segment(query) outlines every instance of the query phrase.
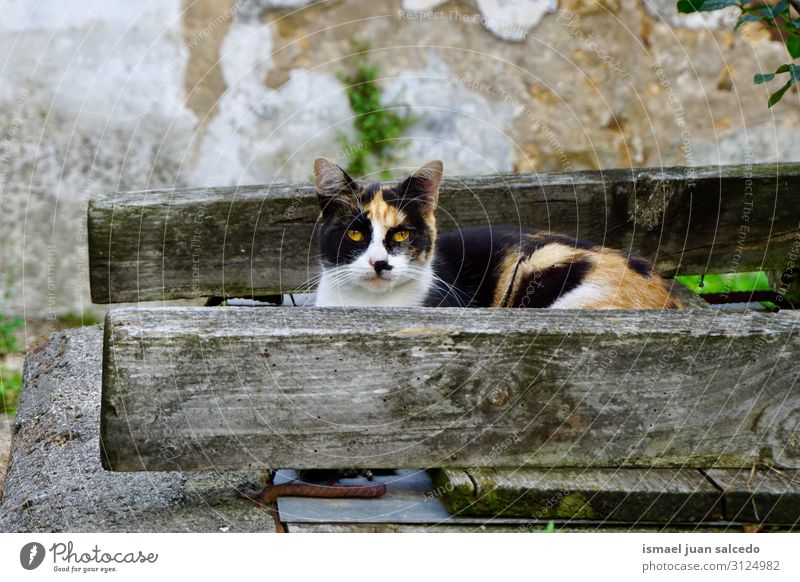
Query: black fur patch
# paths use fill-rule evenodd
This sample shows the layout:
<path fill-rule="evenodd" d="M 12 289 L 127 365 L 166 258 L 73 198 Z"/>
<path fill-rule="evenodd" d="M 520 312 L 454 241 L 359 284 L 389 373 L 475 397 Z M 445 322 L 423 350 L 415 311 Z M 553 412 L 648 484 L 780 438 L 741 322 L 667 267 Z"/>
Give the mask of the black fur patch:
<path fill-rule="evenodd" d="M 561 296 L 572 290 L 581 284 L 593 265 L 588 260 L 579 260 L 568 264 L 554 266 L 540 272 L 528 273 L 518 277 L 514 284 L 514 290 L 507 306 L 525 308 L 542 308 L 549 307 Z"/>
<path fill-rule="evenodd" d="M 372 184 L 365 185 L 359 195 L 359 198 L 362 204 L 366 204 L 371 201 L 375 194 L 381 189 L 381 185 L 378 183 L 370 183 Z"/>
<path fill-rule="evenodd" d="M 365 214 L 359 213 L 354 216 L 348 213 L 339 212 L 324 217 L 320 232 L 319 243 L 321 261 L 327 266 L 333 267 L 353 262 L 367 247 L 371 239 L 371 225 Z M 346 232 L 351 229 L 359 230 L 364 233 L 363 241 L 355 242 L 347 237 Z"/>
<path fill-rule="evenodd" d="M 541 247 L 554 243 L 580 249 L 594 249 L 595 245 L 560 235 L 543 233 L 535 230 L 501 226 L 467 228 L 441 235 L 437 240 L 434 266 L 436 275 L 442 280 L 430 294 L 425 304 L 435 306 L 456 306 L 489 307 L 493 304 L 499 276 L 498 267 L 511 252 L 527 257 Z M 570 268 L 557 268 L 538 274 L 539 281 L 531 281 L 534 275 L 525 275 L 523 290 L 531 283 L 537 290 L 525 302 L 528 307 L 547 307 L 561 295 L 579 285 L 591 265 L 580 260 Z M 516 292 L 521 283 L 517 282 L 511 294 L 512 305 L 519 305 L 525 296 L 525 292 Z"/>
<path fill-rule="evenodd" d="M 647 278 L 651 277 L 653 273 L 653 268 L 651 264 L 646 260 L 639 257 L 630 256 L 626 258 L 628 267 L 637 273 Z"/>
<path fill-rule="evenodd" d="M 467 228 L 441 235 L 437 238 L 434 257 L 434 272 L 443 281 L 436 285 L 426 303 L 435 306 L 457 306 L 486 307 L 491 306 L 497 284 L 497 267 L 506 255 L 527 241 L 521 236 L 525 231 L 508 227 L 476 227 Z"/>

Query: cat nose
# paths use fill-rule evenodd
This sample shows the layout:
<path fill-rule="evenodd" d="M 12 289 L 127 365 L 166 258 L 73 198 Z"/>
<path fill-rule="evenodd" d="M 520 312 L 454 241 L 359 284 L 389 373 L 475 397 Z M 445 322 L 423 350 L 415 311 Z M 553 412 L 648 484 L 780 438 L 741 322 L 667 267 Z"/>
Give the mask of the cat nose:
<path fill-rule="evenodd" d="M 389 272 L 393 268 L 387 261 L 381 260 L 373 263 L 373 266 L 377 274 L 380 275 L 384 270 Z"/>

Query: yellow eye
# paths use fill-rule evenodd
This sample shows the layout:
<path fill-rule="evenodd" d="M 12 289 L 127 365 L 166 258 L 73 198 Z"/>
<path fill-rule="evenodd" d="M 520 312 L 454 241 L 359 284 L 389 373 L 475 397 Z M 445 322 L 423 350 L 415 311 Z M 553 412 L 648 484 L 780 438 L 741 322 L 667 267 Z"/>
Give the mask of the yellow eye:
<path fill-rule="evenodd" d="M 361 231 L 357 230 L 347 230 L 346 234 L 349 239 L 355 242 L 359 242 L 363 240 L 364 236 L 364 235 Z"/>
<path fill-rule="evenodd" d="M 392 240 L 398 243 L 406 241 L 409 237 L 410 233 L 408 230 L 400 230 L 392 233 Z"/>

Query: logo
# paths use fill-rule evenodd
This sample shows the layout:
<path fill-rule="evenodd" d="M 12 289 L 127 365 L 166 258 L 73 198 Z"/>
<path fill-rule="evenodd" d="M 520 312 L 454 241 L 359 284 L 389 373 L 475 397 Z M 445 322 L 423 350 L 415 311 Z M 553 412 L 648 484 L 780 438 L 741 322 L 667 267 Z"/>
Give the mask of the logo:
<path fill-rule="evenodd" d="M 35 542 L 30 542 L 23 546 L 20 552 L 20 562 L 23 568 L 27 570 L 33 570 L 41 565 L 45 557 L 45 549 L 42 544 Z"/>

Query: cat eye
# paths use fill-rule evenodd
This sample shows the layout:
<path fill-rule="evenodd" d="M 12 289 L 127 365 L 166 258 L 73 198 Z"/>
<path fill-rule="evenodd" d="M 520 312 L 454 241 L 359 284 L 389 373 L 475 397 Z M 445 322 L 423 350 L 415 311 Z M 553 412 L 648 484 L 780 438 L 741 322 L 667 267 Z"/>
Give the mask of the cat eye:
<path fill-rule="evenodd" d="M 410 233 L 408 230 L 397 230 L 392 235 L 392 241 L 398 243 L 406 241 L 409 237 Z"/>
<path fill-rule="evenodd" d="M 349 239 L 355 242 L 359 242 L 363 240 L 364 236 L 363 232 L 356 230 L 351 229 L 347 230 L 346 234 Z"/>

